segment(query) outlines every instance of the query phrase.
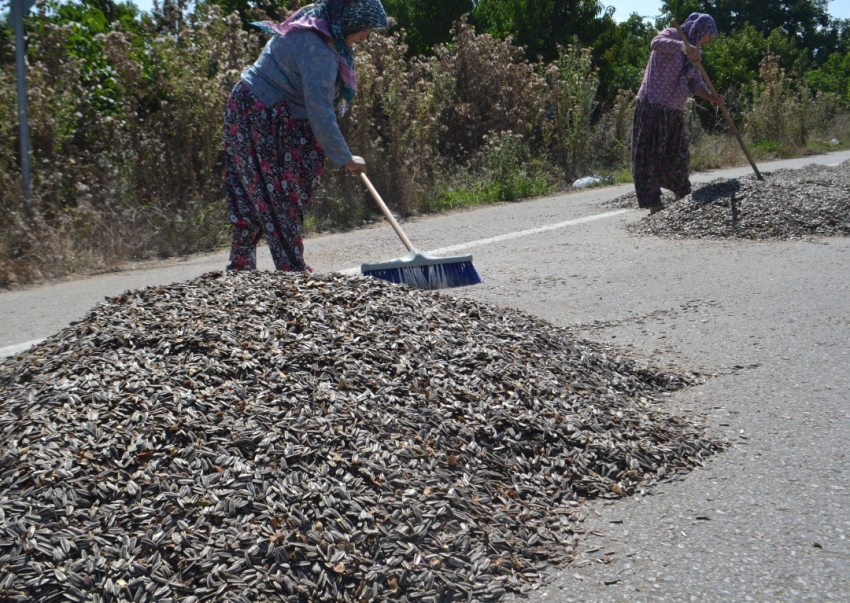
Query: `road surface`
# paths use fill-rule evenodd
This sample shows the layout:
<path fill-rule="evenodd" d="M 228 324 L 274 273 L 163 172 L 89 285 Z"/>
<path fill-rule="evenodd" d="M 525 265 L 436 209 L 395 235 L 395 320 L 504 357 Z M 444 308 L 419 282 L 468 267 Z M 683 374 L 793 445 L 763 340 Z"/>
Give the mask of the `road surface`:
<path fill-rule="evenodd" d="M 458 253 L 471 253 L 484 284 L 452 293 L 519 309 L 578 330 L 585 337 L 616 344 L 632 356 L 666 367 L 694 370 L 709 376 L 705 384 L 666 397 L 670 411 L 703 414 L 712 432 L 734 444 L 701 469 L 627 500 L 585 505 L 585 534 L 579 563 L 558 574 L 557 581 L 532 593 L 531 602 L 625 601 L 850 601 L 850 286 L 850 238 L 790 242 L 690 241 L 632 237 L 623 227 L 647 212 L 605 209 L 600 203 L 631 190 L 627 185 L 408 220 L 404 225 L 412 240 L 426 250 L 453 248 Z M 177 261 L 149 263 L 130 270 L 0 293 L 0 346 L 5 354 L 24 348 L 80 318 L 101 298 L 135 288 L 187 279 L 226 265 L 226 252 Z M 319 271 L 342 270 L 402 255 L 403 249 L 388 225 L 306 239 L 307 260 Z M 762 171 L 811 163 L 836 164 L 850 158 L 850 151 L 761 166 Z M 695 181 L 746 174 L 749 167 L 694 176 Z M 263 250 L 260 267 L 270 267 L 269 255 Z"/>

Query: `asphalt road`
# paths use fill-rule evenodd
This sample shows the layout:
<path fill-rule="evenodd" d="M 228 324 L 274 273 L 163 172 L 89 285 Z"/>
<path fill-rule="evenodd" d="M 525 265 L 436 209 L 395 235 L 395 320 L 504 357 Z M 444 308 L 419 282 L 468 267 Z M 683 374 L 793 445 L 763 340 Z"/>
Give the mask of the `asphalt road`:
<path fill-rule="evenodd" d="M 627 500 L 586 505 L 581 561 L 532 594 L 529 601 L 850 601 L 850 350 L 850 238 L 787 242 L 693 241 L 632 237 L 623 227 L 646 212 L 614 212 L 598 204 L 628 191 L 630 187 L 612 187 L 407 221 L 404 226 L 413 241 L 426 250 L 465 245 L 485 283 L 453 293 L 500 305 L 515 307 L 576 330 L 585 337 L 617 344 L 628 354 L 662 366 L 697 371 L 706 375 L 706 383 L 665 398 L 670 411 L 703 415 L 713 434 L 728 438 L 733 446 L 700 469 Z M 0 348 L 46 337 L 73 320 L 79 320 L 96 301 L 127 289 L 185 279 L 225 266 L 225 252 L 173 262 L 148 264 L 126 271 L 0 293 Z M 403 250 L 388 225 L 306 240 L 307 260 L 319 271 L 339 270 L 400 255 Z M 835 164 L 850 158 L 846 152 L 759 167 L 764 171 L 813 163 Z M 694 176 L 694 181 L 747 173 L 747 168 Z M 264 250 L 260 265 L 270 265 Z"/>

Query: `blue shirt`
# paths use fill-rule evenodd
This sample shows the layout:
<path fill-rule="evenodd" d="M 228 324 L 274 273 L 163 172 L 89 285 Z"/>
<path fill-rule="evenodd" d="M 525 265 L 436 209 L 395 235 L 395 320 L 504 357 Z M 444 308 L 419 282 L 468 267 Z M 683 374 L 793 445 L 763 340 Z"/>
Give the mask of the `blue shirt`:
<path fill-rule="evenodd" d="M 327 155 L 336 166 L 342 166 L 353 158 L 339 127 L 333 101 L 336 95 L 339 66 L 337 55 L 315 32 L 301 30 L 288 32 L 286 36 L 276 35 L 269 40 L 256 62 L 242 73 L 241 78 L 249 90 L 268 108 L 283 100 L 287 101 L 294 119 L 308 119 L 314 134 Z"/>

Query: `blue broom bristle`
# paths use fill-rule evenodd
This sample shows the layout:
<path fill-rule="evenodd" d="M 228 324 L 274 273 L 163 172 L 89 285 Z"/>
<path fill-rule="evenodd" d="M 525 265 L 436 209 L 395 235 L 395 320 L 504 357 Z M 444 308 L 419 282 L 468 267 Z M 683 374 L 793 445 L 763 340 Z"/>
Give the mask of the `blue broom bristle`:
<path fill-rule="evenodd" d="M 476 270 L 471 262 L 461 262 L 420 266 L 409 266 L 368 271 L 363 271 L 363 276 L 370 276 L 398 284 L 403 284 L 417 288 L 430 290 L 474 285 L 483 282 Z"/>

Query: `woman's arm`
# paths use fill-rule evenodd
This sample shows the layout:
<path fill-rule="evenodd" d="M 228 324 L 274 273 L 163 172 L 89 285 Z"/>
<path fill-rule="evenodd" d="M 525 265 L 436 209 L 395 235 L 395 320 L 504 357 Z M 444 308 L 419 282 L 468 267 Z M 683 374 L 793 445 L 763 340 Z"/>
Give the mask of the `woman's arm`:
<path fill-rule="evenodd" d="M 653 39 L 651 43 L 651 50 L 666 53 L 682 53 L 683 44 L 674 28 L 672 31 L 677 36 L 673 37 L 668 32 L 672 30 L 664 30 L 657 35 Z"/>
<path fill-rule="evenodd" d="M 713 95 L 708 87 L 704 82 L 699 82 L 701 83 L 697 84 L 694 90 L 694 94 L 710 102 L 720 105 L 722 105 L 724 101 L 724 96 L 719 94 L 716 96 Z"/>
<path fill-rule="evenodd" d="M 688 82 L 688 87 L 691 93 L 710 102 L 717 104 L 722 104 L 724 99 L 722 95 L 714 96 L 704 81 L 698 67 L 695 66 Z"/>
<path fill-rule="evenodd" d="M 305 107 L 314 134 L 327 155 L 338 166 L 347 166 L 354 158 L 340 130 L 334 107 L 338 66 L 336 55 L 316 36 L 315 43 L 308 44 L 296 56 L 296 62 L 299 68 L 304 92 Z"/>
<path fill-rule="evenodd" d="M 691 51 L 688 52 L 684 43 L 675 29 L 669 28 L 658 34 L 651 42 L 651 49 L 662 53 L 687 54 L 693 63 L 701 60 L 702 53 L 700 48 L 696 46 L 691 46 Z"/>

